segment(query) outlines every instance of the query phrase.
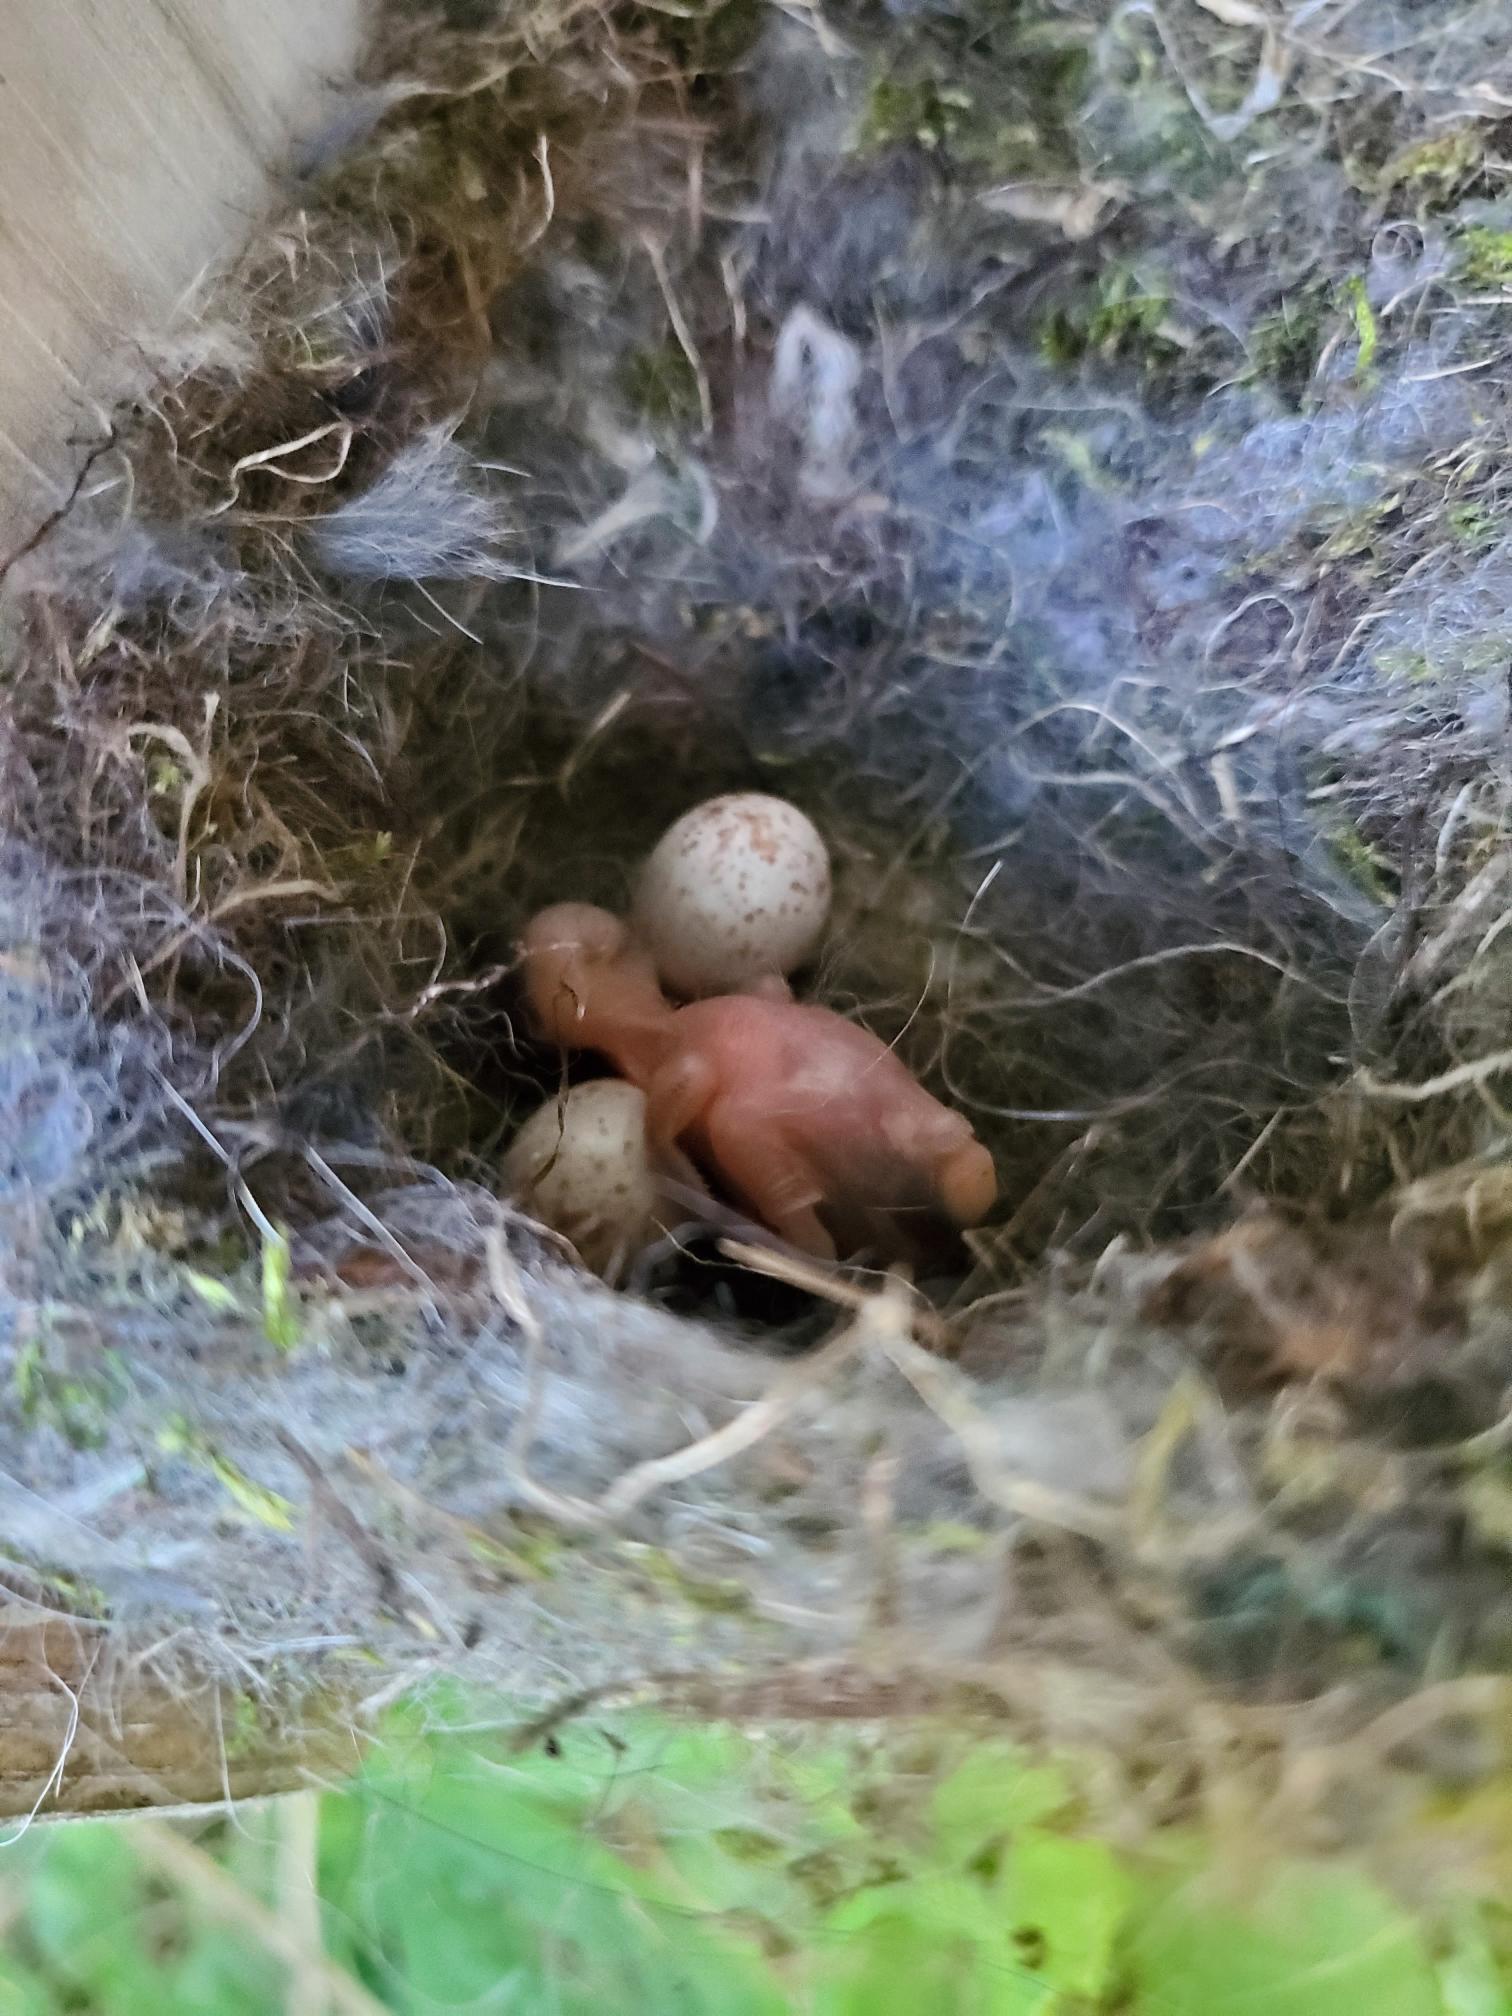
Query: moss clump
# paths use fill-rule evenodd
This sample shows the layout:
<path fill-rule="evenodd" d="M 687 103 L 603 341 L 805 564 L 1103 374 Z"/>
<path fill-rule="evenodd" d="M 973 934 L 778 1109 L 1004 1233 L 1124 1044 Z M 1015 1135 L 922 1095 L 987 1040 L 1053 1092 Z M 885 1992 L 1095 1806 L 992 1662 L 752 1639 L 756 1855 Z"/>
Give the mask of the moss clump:
<path fill-rule="evenodd" d="M 111 1418 L 120 1402 L 127 1381 L 119 1354 L 106 1350 L 87 1374 L 54 1362 L 47 1338 L 35 1337 L 18 1349 L 11 1369 L 11 1385 L 21 1417 L 29 1426 L 51 1428 L 78 1450 L 103 1447 L 109 1435 Z"/>
<path fill-rule="evenodd" d="M 1249 340 L 1249 367 L 1244 375 L 1249 382 L 1270 385 L 1293 407 L 1303 402 L 1335 317 L 1329 288 L 1315 282 L 1285 295 L 1277 309 L 1256 323 Z"/>
<path fill-rule="evenodd" d="M 1430 212 L 1450 206 L 1463 195 L 1482 167 L 1487 147 L 1487 131 L 1479 125 L 1466 125 L 1447 134 L 1431 136 L 1400 150 L 1376 169 L 1355 163 L 1355 183 L 1365 193 L 1382 197 L 1401 190 L 1412 197 L 1421 211 Z"/>
<path fill-rule="evenodd" d="M 1445 514 L 1445 524 L 1455 542 L 1471 552 L 1484 552 L 1498 542 L 1502 535 L 1503 527 L 1497 515 L 1479 503 L 1467 501 L 1450 505 Z"/>
<path fill-rule="evenodd" d="M 1056 21 L 1026 21 L 1018 9 L 985 6 L 951 22 L 934 24 L 895 52 L 871 80 L 859 122 L 856 145 L 862 154 L 907 145 L 943 157 L 967 179 L 987 182 L 1028 175 L 1059 175 L 1077 171 L 1079 157 L 1072 130 L 1087 87 L 1088 59 L 1083 41 Z"/>
<path fill-rule="evenodd" d="M 888 76 L 876 79 L 869 93 L 859 136 L 861 148 L 868 151 L 899 144 L 915 144 L 931 152 L 944 147 L 961 135 L 975 109 L 970 94 L 927 75 L 908 80 Z"/>
<path fill-rule="evenodd" d="M 685 79 L 696 84 L 700 79 L 718 77 L 731 71 L 749 55 L 758 38 L 767 14 L 761 0 L 711 0 L 711 4 L 673 11 L 648 10 L 642 23 L 673 58 Z"/>
<path fill-rule="evenodd" d="M 1166 331 L 1171 303 L 1168 294 L 1146 285 L 1128 268 L 1109 268 L 1083 296 L 1052 311 L 1040 328 L 1040 352 L 1050 363 L 1064 368 L 1091 357 L 1116 358 L 1137 362 L 1143 370 L 1167 368 L 1180 357 L 1183 348 Z"/>
<path fill-rule="evenodd" d="M 622 1557 L 632 1563 L 653 1596 L 672 1596 L 693 1611 L 717 1615 L 742 1616 L 751 1614 L 753 1607 L 751 1595 L 746 1586 L 732 1578 L 710 1578 L 690 1572 L 668 1550 L 645 1544 L 627 1544 L 621 1549 Z"/>
<path fill-rule="evenodd" d="M 1465 227 L 1458 235 L 1457 246 L 1460 256 L 1460 268 L 1463 279 L 1472 286 L 1504 288 L 1512 285 L 1512 231 L 1478 225 Z"/>
<path fill-rule="evenodd" d="M 1343 820 L 1336 825 L 1328 836 L 1331 850 L 1339 866 L 1351 883 L 1371 900 L 1384 906 L 1392 903 L 1397 877 L 1393 865 L 1351 821 Z"/>
<path fill-rule="evenodd" d="M 662 345 L 633 351 L 622 364 L 619 375 L 620 389 L 629 407 L 654 428 L 676 432 L 697 424 L 700 417 L 700 397 L 697 377 L 687 355 L 676 342 L 670 340 Z"/>

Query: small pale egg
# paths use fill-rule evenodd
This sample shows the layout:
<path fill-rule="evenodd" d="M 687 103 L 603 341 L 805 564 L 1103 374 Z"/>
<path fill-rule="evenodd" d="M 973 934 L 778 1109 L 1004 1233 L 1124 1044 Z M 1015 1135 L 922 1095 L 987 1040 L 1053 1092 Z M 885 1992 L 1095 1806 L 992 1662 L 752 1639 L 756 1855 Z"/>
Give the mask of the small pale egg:
<path fill-rule="evenodd" d="M 638 935 L 651 951 L 665 986 L 688 997 L 738 991 L 765 978 L 790 975 L 814 953 L 830 912 L 831 874 L 828 851 L 815 825 L 794 805 L 773 796 L 752 792 L 721 795 L 693 808 L 670 827 L 644 864 L 635 894 L 634 923 Z"/>
<path fill-rule="evenodd" d="M 610 1273 L 653 1238 L 657 1196 L 645 1135 L 645 1096 L 638 1088 L 615 1078 L 578 1085 L 545 1103 L 522 1124 L 503 1158 L 503 1174 L 509 1191 L 525 1210 L 570 1241 L 587 1265 L 602 1274 Z"/>

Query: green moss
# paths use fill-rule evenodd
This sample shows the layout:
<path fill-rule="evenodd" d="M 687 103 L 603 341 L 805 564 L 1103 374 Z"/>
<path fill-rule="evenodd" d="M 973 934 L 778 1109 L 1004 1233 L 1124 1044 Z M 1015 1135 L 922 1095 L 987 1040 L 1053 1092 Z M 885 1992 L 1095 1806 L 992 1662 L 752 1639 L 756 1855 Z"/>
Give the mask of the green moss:
<path fill-rule="evenodd" d="M 866 94 L 854 144 L 862 153 L 900 146 L 912 146 L 945 158 L 970 181 L 1000 181 L 1013 176 L 1075 172 L 1079 156 L 1070 131 L 1086 89 L 1087 52 L 1081 37 L 1054 19 L 1027 21 L 1018 8 L 981 7 L 968 16 L 922 29 L 874 75 Z"/>
<path fill-rule="evenodd" d="M 913 143 L 933 152 L 961 133 L 973 106 L 970 95 L 958 88 L 943 85 L 934 77 L 926 75 L 909 80 L 891 76 L 878 77 L 869 92 L 859 134 L 859 144 L 866 152 L 896 144 Z"/>
<path fill-rule="evenodd" d="M 735 1580 L 706 1578 L 691 1573 L 666 1550 L 649 1545 L 626 1543 L 620 1549 L 621 1558 L 632 1563 L 646 1581 L 660 1594 L 672 1594 L 693 1610 L 711 1615 L 741 1615 L 751 1611 L 751 1596 L 745 1585 Z"/>
<path fill-rule="evenodd" d="M 294 1530 L 294 1506 L 280 1494 L 252 1480 L 209 1438 L 184 1417 L 175 1417 L 158 1432 L 158 1447 L 165 1455 L 181 1457 L 214 1478 L 249 1520 L 281 1533 Z"/>
<path fill-rule="evenodd" d="M 45 1426 L 62 1435 L 76 1449 L 100 1447 L 108 1437 L 110 1418 L 123 1397 L 128 1383 L 120 1355 L 110 1350 L 99 1355 L 88 1375 L 57 1362 L 45 1313 L 38 1334 L 19 1348 L 11 1372 L 12 1389 L 24 1421 L 30 1426 Z"/>
<path fill-rule="evenodd" d="M 110 1601 L 104 1589 L 81 1574 L 63 1570 L 39 1561 L 33 1552 L 0 1541 L 0 1560 L 14 1565 L 30 1583 L 44 1585 L 56 1607 L 74 1618 L 108 1620 L 111 1612 Z"/>
<path fill-rule="evenodd" d="M 1373 661 L 1376 672 L 1390 683 L 1424 684 L 1434 677 L 1434 667 L 1425 653 L 1408 650 L 1385 649 L 1377 652 Z"/>
<path fill-rule="evenodd" d="M 620 391 L 633 411 L 654 427 L 680 431 L 698 422 L 702 411 L 696 374 L 681 346 L 671 339 L 660 346 L 632 351 L 621 365 L 619 375 Z"/>
<path fill-rule="evenodd" d="M 1410 193 L 1424 211 L 1445 207 L 1461 195 L 1483 165 L 1487 138 L 1483 127 L 1473 124 L 1417 142 L 1389 158 L 1380 168 L 1373 170 L 1356 168 L 1356 182 L 1369 194 L 1382 195 L 1401 190 Z"/>
<path fill-rule="evenodd" d="M 1325 344 L 1334 313 L 1328 288 L 1314 283 L 1285 296 L 1279 308 L 1256 324 L 1250 336 L 1248 381 L 1272 385 L 1292 405 L 1299 403 L 1309 386 Z"/>
<path fill-rule="evenodd" d="M 1330 522 L 1317 550 L 1317 558 L 1328 563 L 1378 558 L 1384 534 L 1397 518 L 1402 502 L 1401 494 L 1386 495 L 1356 509 L 1339 515 Z"/>
<path fill-rule="evenodd" d="M 1512 286 L 1512 231 L 1494 229 L 1484 226 L 1468 226 L 1457 235 L 1462 277 L 1472 286 L 1502 288 Z"/>
<path fill-rule="evenodd" d="M 1169 295 L 1145 287 L 1128 268 L 1109 268 L 1084 296 L 1058 307 L 1046 319 L 1039 332 L 1041 352 L 1052 365 L 1071 366 L 1090 356 L 1135 360 L 1145 368 L 1159 368 L 1173 363 L 1182 350 L 1164 331 L 1170 308 Z"/>
<path fill-rule="evenodd" d="M 1479 637 L 1451 645 L 1434 657 L 1417 650 L 1388 648 L 1376 651 L 1372 662 L 1378 674 L 1387 681 L 1423 685 L 1440 680 L 1461 680 L 1503 675 L 1512 651 L 1512 638 L 1505 632 L 1493 631 Z"/>
<path fill-rule="evenodd" d="M 1329 835 L 1330 849 L 1349 880 L 1374 902 L 1388 907 L 1394 899 L 1397 882 L 1395 870 L 1389 860 L 1365 838 L 1355 825 L 1341 820 Z"/>
<path fill-rule="evenodd" d="M 471 1552 L 482 1564 L 517 1580 L 542 1581 L 553 1579 L 576 1544 L 572 1536 L 559 1529 L 521 1517 L 511 1521 L 506 1531 L 497 1533 L 469 1528 L 466 1535 Z"/>
<path fill-rule="evenodd" d="M 1315 281 L 1284 297 L 1278 309 L 1256 323 L 1248 341 L 1249 367 L 1244 374 L 1245 382 L 1270 385 L 1295 407 L 1304 400 L 1326 347 L 1340 334 L 1345 319 L 1354 332 L 1356 350 L 1354 378 L 1361 386 L 1373 380 L 1380 347 L 1380 328 L 1361 275 L 1351 275 L 1335 285 Z"/>
<path fill-rule="evenodd" d="M 686 80 L 724 75 L 736 67 L 751 52 L 766 17 L 763 0 L 706 0 L 708 4 L 646 11 L 639 20 L 675 61 Z"/>
<path fill-rule="evenodd" d="M 1445 524 L 1456 543 L 1473 552 L 1482 552 L 1497 542 L 1502 532 L 1501 520 L 1483 505 L 1472 502 L 1461 502 L 1448 507 L 1445 516 Z"/>
<path fill-rule="evenodd" d="M 255 1698 L 249 1695 L 238 1695 L 230 1713 L 224 1720 L 224 1743 L 228 1761 L 239 1761 L 258 1754 L 265 1746 L 267 1736 L 264 1709 Z"/>

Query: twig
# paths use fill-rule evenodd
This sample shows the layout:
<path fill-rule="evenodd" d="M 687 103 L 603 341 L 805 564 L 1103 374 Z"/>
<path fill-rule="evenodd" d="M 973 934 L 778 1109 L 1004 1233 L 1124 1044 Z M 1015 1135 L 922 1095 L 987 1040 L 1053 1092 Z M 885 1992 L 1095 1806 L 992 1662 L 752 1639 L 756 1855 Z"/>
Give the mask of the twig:
<path fill-rule="evenodd" d="M 686 319 L 672 286 L 663 250 L 648 233 L 642 241 L 653 269 L 675 337 L 694 375 L 699 400 L 702 434 L 706 437 L 713 432 L 714 420 L 713 404 L 708 375 Z"/>
<path fill-rule="evenodd" d="M 468 1560 L 481 1560 L 501 1576 L 516 1581 L 539 1581 L 541 1572 L 494 1533 L 435 1504 L 383 1468 L 367 1451 L 353 1449 L 346 1451 L 346 1463 L 395 1506 L 412 1523 L 456 1544 Z"/>
<path fill-rule="evenodd" d="M 765 1394 L 721 1428 L 668 1455 L 639 1463 L 621 1475 L 599 1501 L 599 1513 L 608 1522 L 624 1518 L 660 1487 L 695 1477 L 750 1450 L 787 1420 L 808 1393 L 886 1334 L 906 1331 L 907 1317 L 898 1315 L 895 1296 L 886 1292 L 869 1297 L 851 1324 L 821 1348 L 779 1376 Z"/>
<path fill-rule="evenodd" d="M 278 1920 L 303 1949 L 304 1959 L 298 1964 L 291 1962 L 284 2016 L 327 2016 L 331 2000 L 325 1977 L 317 1867 L 319 1819 L 319 1796 L 312 1790 L 288 1796 L 280 1805 L 277 1851 Z"/>
<path fill-rule="evenodd" d="M 389 2016 L 384 2005 L 348 1973 L 323 1953 L 314 1961 L 299 1931 L 288 1926 L 261 1902 L 235 1883 L 203 1850 L 157 1820 L 136 1823 L 129 1838 L 141 1859 L 220 1922 L 247 1934 L 290 1969 L 300 1971 L 317 1965 L 331 2007 L 349 2016 Z"/>
<path fill-rule="evenodd" d="M 901 1613 L 901 1584 L 896 1527 L 896 1491 L 900 1461 L 894 1452 L 884 1449 L 871 1458 L 863 1475 L 860 1504 L 862 1528 L 872 1570 L 872 1582 L 868 1603 L 868 1621 L 871 1631 L 884 1638 L 898 1626 Z"/>
<path fill-rule="evenodd" d="M 397 1238 L 363 1200 L 341 1179 L 312 1144 L 305 1143 L 302 1150 L 303 1158 L 312 1171 L 353 1213 L 425 1295 L 433 1301 L 438 1295 L 437 1285 Z"/>
<path fill-rule="evenodd" d="M 544 1401 L 545 1343 L 543 1330 L 526 1294 L 518 1264 L 509 1249 L 503 1226 L 495 1223 L 486 1234 L 485 1251 L 489 1285 L 500 1308 L 515 1325 L 524 1340 L 526 1355 L 526 1395 L 512 1426 L 503 1456 L 516 1489 L 530 1504 L 556 1522 L 575 1531 L 589 1530 L 601 1523 L 601 1510 L 586 1500 L 560 1493 L 534 1480 L 528 1465 Z"/>
<path fill-rule="evenodd" d="M 113 424 L 105 436 L 86 453 L 68 493 L 61 504 L 43 518 L 31 534 L 0 562 L 0 585 L 20 561 L 35 551 L 66 517 L 78 499 L 88 478 L 100 457 L 117 444 L 117 433 Z"/>
<path fill-rule="evenodd" d="M 852 1311 L 861 1311 L 877 1300 L 878 1291 L 847 1280 L 842 1274 L 793 1249 L 770 1247 L 725 1237 L 718 1242 L 721 1254 L 738 1265 Z M 946 1323 L 919 1301 L 908 1300 L 908 1328 L 935 1348 L 941 1348 L 949 1341 Z M 901 1290 L 902 1282 L 892 1277 Z"/>
<path fill-rule="evenodd" d="M 398 1573 L 376 1541 L 332 1487 L 321 1463 L 286 1430 L 278 1429 L 274 1433 L 281 1447 L 304 1475 L 311 1492 L 311 1509 L 320 1511 L 347 1542 L 372 1575 L 379 1604 L 396 1616 L 404 1616 Z"/>
<path fill-rule="evenodd" d="M 1357 1073 L 1356 1082 L 1366 1095 L 1375 1098 L 1406 1103 L 1422 1103 L 1468 1086 L 1479 1085 L 1492 1078 L 1512 1070 L 1512 1050 L 1504 1050 L 1458 1066 L 1416 1084 L 1396 1083 L 1380 1080 L 1366 1068 Z"/>
<path fill-rule="evenodd" d="M 1382 1773 L 1394 1751 L 1454 1719 L 1504 1719 L 1512 1692 L 1512 1682 L 1500 1675 L 1472 1673 L 1427 1686 L 1391 1706 L 1349 1737 L 1327 1746 L 1302 1749 L 1287 1761 L 1273 1803 L 1280 1810 L 1321 1807 L 1334 1787 L 1349 1777 L 1363 1782 Z"/>
<path fill-rule="evenodd" d="M 1118 1539 L 1127 1524 L 1123 1510 L 1101 1510 L 1084 1499 L 1011 1474 L 1004 1466 L 999 1439 L 991 1422 L 971 1398 L 963 1376 L 896 1330 L 878 1336 L 882 1348 L 930 1409 L 956 1436 L 973 1480 L 984 1498 L 1015 1516 L 1104 1544 Z"/>

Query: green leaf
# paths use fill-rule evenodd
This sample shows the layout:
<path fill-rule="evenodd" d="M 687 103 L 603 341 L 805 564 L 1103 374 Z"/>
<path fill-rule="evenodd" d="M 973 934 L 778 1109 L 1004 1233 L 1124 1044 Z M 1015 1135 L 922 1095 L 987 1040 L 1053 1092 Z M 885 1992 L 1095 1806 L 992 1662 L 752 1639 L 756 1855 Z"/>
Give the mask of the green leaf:
<path fill-rule="evenodd" d="M 185 1278 L 190 1288 L 207 1306 L 219 1312 L 240 1313 L 240 1303 L 236 1294 L 225 1282 L 192 1269 L 185 1269 Z"/>
<path fill-rule="evenodd" d="M 290 1292 L 292 1270 L 291 1251 L 287 1237 L 281 1230 L 264 1241 L 262 1249 L 262 1296 L 264 1332 L 269 1342 L 280 1351 L 289 1352 L 296 1348 L 300 1335 L 298 1317 Z"/>
<path fill-rule="evenodd" d="M 86 1997 L 85 2007 L 97 2006 L 111 2016 L 161 2016 L 164 2005 L 160 1970 L 153 1965 L 143 1943 L 142 1924 L 146 1896 L 129 1842 L 122 1831 L 95 1827 L 62 1830 L 47 1837 L 27 1889 L 25 1927 L 44 1967 L 65 1992 Z M 64 2008 L 80 2004 L 61 1998 Z"/>
<path fill-rule="evenodd" d="M 1173 1884 L 1151 1898 L 1125 1951 L 1129 1973 L 1139 1992 L 1135 2007 L 1168 2016 L 1363 2016 L 1442 2016 L 1443 2002 L 1417 1926 L 1363 1878 L 1348 1873 L 1301 1866 L 1273 1876 L 1256 1902 L 1244 1910 L 1219 1898 L 1199 1875 Z"/>
<path fill-rule="evenodd" d="M 1444 2016 L 1512 2016 L 1512 1988 L 1502 1979 L 1491 1946 L 1473 1918 L 1462 1931 L 1453 1951 L 1438 1967 L 1438 1979 Z"/>
<path fill-rule="evenodd" d="M 181 1456 L 214 1476 L 241 1509 L 251 1520 L 277 1531 L 293 1531 L 296 1511 L 290 1500 L 250 1478 L 184 1417 L 175 1417 L 164 1424 L 157 1434 L 158 1447 L 166 1454 Z"/>
<path fill-rule="evenodd" d="M 1379 348 L 1379 330 L 1363 279 L 1353 275 L 1345 284 L 1345 294 L 1353 322 L 1357 340 L 1356 379 L 1363 382 L 1370 376 Z"/>
<path fill-rule="evenodd" d="M 941 1783 L 933 1800 L 934 1831 L 942 1859 L 953 1866 L 963 1866 L 1017 1829 L 1051 1817 L 1067 1805 L 1070 1791 L 1064 1775 L 1052 1767 L 1032 1765 L 1021 1750 L 1003 1745 L 987 1745 Z"/>
<path fill-rule="evenodd" d="M 663 1848 L 654 1772 L 588 1727 L 561 1738 L 558 1751 L 488 1759 L 421 1745 L 405 1770 L 377 1771 L 358 1794 L 367 1810 L 362 1836 L 323 1844 L 323 1867 L 346 1878 L 330 1897 L 337 1912 L 362 1928 L 354 1946 L 362 1972 L 402 2009 L 480 2003 L 491 2009 L 552 2010 L 558 2016 L 602 2016 L 607 2009 L 692 2010 L 725 2016 L 780 2016 L 785 2007 L 759 1951 L 688 1890 Z M 395 1982 L 412 1984 L 413 1993 L 399 1996 Z"/>
<path fill-rule="evenodd" d="M 991 1948 L 1003 1941 L 1004 1920 L 1000 1904 L 984 1885 L 964 1878 L 925 1875 L 902 1882 L 877 1883 L 855 1894 L 833 1909 L 825 1919 L 827 1933 L 850 1938 L 877 1925 L 892 1922 L 903 1916 L 931 1937 L 976 1943 Z"/>
<path fill-rule="evenodd" d="M 0 1954 L 0 2016 L 55 2016 L 57 2004 L 45 1981 L 18 1961 L 5 1954 Z"/>
<path fill-rule="evenodd" d="M 1113 1972 L 1115 1947 L 1133 1901 L 1133 1885 L 1109 1847 L 1095 1840 L 1073 1840 L 1034 1829 L 1015 1841 L 1003 1873 L 1002 1890 L 1016 1945 L 1029 1965 L 1056 1989 L 1094 2001 L 1106 1992 Z"/>
<path fill-rule="evenodd" d="M 813 2001 L 814 2016 L 885 2016 L 885 2012 L 923 2016 L 1051 2016 L 1054 1991 L 971 1934 L 954 1928 L 934 1913 L 917 1914 L 907 1906 L 918 1901 L 910 1886 L 892 1907 L 827 1929 L 849 1934 L 848 1944 L 838 1949 Z"/>

